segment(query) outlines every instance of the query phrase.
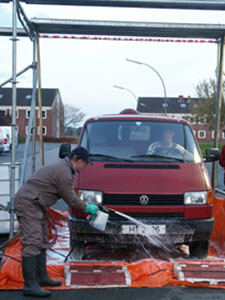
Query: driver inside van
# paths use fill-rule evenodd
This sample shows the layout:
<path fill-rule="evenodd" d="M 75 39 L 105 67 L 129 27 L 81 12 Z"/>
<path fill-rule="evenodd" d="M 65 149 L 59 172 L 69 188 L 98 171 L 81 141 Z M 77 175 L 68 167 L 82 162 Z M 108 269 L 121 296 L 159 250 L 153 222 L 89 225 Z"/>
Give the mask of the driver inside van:
<path fill-rule="evenodd" d="M 176 144 L 174 141 L 174 137 L 175 133 L 172 129 L 166 128 L 163 132 L 161 141 L 155 142 L 151 144 L 150 145 L 148 149 L 147 154 L 152 155 L 152 154 L 165 155 L 185 154 L 186 150 L 186 149 L 179 144 Z"/>

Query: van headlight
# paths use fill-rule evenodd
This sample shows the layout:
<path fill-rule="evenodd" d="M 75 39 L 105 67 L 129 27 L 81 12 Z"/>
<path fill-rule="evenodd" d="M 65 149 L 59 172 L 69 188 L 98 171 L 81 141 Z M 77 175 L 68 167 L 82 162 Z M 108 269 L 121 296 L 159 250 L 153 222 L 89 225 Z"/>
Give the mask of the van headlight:
<path fill-rule="evenodd" d="M 96 205 L 102 204 L 103 199 L 102 192 L 100 191 L 95 191 L 83 190 L 79 190 L 78 194 L 81 200 L 85 201 L 87 203 L 91 203 L 98 204 Z"/>
<path fill-rule="evenodd" d="M 206 191 L 199 191 L 197 192 L 185 192 L 184 195 L 184 204 L 187 205 L 201 205 L 208 204 L 208 192 Z"/>

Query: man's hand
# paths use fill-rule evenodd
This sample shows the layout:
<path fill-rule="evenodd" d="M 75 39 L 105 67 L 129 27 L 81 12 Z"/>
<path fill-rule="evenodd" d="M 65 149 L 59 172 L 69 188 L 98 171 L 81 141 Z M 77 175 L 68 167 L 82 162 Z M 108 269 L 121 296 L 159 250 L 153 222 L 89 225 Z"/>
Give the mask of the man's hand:
<path fill-rule="evenodd" d="M 89 203 L 87 203 L 84 212 L 88 214 L 91 214 L 92 217 L 96 215 L 96 214 L 99 209 L 99 207 L 97 205 Z"/>

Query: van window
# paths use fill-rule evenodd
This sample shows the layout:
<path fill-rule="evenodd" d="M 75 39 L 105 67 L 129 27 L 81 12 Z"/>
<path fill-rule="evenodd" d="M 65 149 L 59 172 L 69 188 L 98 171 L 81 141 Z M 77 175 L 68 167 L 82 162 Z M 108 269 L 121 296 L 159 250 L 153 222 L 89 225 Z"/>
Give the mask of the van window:
<path fill-rule="evenodd" d="M 93 160 L 107 160 L 106 156 L 112 156 L 112 159 L 128 159 L 137 162 L 200 162 L 201 158 L 198 147 L 196 143 L 191 130 L 189 126 L 181 123 L 170 122 L 150 121 L 124 120 L 115 120 L 111 121 L 96 121 L 87 123 L 82 136 L 80 145 L 87 148 Z"/>
<path fill-rule="evenodd" d="M 196 144 L 195 140 L 193 136 L 193 134 L 189 126 L 184 126 L 185 132 L 185 136 L 188 142 L 187 142 L 185 146 L 187 150 L 191 153 L 193 153 L 194 157 L 194 162 L 198 163 L 201 162 L 200 152 L 198 146 Z"/>

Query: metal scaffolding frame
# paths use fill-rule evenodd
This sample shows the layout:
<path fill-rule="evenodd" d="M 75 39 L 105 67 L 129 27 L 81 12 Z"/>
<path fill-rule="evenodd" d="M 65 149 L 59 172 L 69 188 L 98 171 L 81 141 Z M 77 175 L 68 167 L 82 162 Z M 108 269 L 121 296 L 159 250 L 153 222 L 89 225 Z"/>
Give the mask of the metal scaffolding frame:
<path fill-rule="evenodd" d="M 12 28 L 0 28 L 0 36 L 12 36 L 12 77 L 7 82 L 12 81 L 12 145 L 10 201 L 10 236 L 13 236 L 14 226 L 14 208 L 13 203 L 15 191 L 15 138 L 16 115 L 16 77 L 21 74 L 31 67 L 33 68 L 33 79 L 32 110 L 28 132 L 31 133 L 32 125 L 35 127 L 35 94 L 37 81 L 39 84 L 39 98 L 40 96 L 40 61 L 38 60 L 39 52 L 38 41 L 39 33 L 48 34 L 76 34 L 99 35 L 136 36 L 153 37 L 151 36 L 174 38 L 174 37 L 187 38 L 214 38 L 218 40 L 219 50 L 217 82 L 216 115 L 215 132 L 214 147 L 219 147 L 219 129 L 221 116 L 220 115 L 222 99 L 222 84 L 224 53 L 225 24 L 219 25 L 207 24 L 159 23 L 141 22 L 97 21 L 75 20 L 47 19 L 37 18 L 29 20 L 26 15 L 20 3 L 23 2 L 27 4 L 60 5 L 89 6 L 144 8 L 177 9 L 221 10 L 225 10 L 225 0 L 188 0 L 160 0 L 162 1 L 150 0 L 66 0 L 62 1 L 46 0 L 0 0 L 0 3 L 6 3 L 13 2 L 12 10 L 13 20 Z M 33 43 L 33 63 L 25 69 L 17 74 L 16 71 L 16 48 L 17 36 L 29 37 Z M 212 185 L 215 190 L 216 185 L 217 163 L 213 163 Z M 26 150 L 24 156 L 24 168 L 20 184 L 23 185 L 26 160 Z M 16 19 L 16 13 L 23 27 L 22 29 L 17 28 Z M 34 151 L 35 147 L 35 136 L 33 139 L 33 160 L 35 163 L 35 155 Z M 26 145 L 26 149 L 30 135 L 28 134 Z"/>
<path fill-rule="evenodd" d="M 15 186 L 15 182 L 16 156 L 15 142 L 16 132 L 16 103 L 17 91 L 16 87 L 17 81 L 17 77 L 19 76 L 31 68 L 33 69 L 33 86 L 31 110 L 26 141 L 23 161 L 22 168 L 22 175 L 20 178 L 20 182 L 19 186 L 22 186 L 25 180 L 25 176 L 27 161 L 27 156 L 31 133 L 32 133 L 32 171 L 36 170 L 35 169 L 35 131 L 34 129 L 36 124 L 35 120 L 36 100 L 36 89 L 38 73 L 36 59 L 36 44 L 35 32 L 33 26 L 29 20 L 26 16 L 20 4 L 17 0 L 14 0 L 12 7 L 13 22 L 11 31 L 12 41 L 12 77 L 5 81 L 0 86 L 1 87 L 8 83 L 8 82 L 12 82 L 12 111 L 11 115 L 12 141 L 11 157 L 10 172 L 10 203 L 4 209 L 10 212 L 10 232 L 9 236 L 12 237 L 14 233 L 14 206 Z M 28 36 L 33 43 L 33 63 L 20 72 L 16 73 L 17 57 L 16 53 L 17 49 L 16 41 L 18 41 L 17 36 L 17 15 L 24 29 L 19 31 L 23 32 L 23 36 Z M 8 35 L 4 33 L 3 35 Z"/>

